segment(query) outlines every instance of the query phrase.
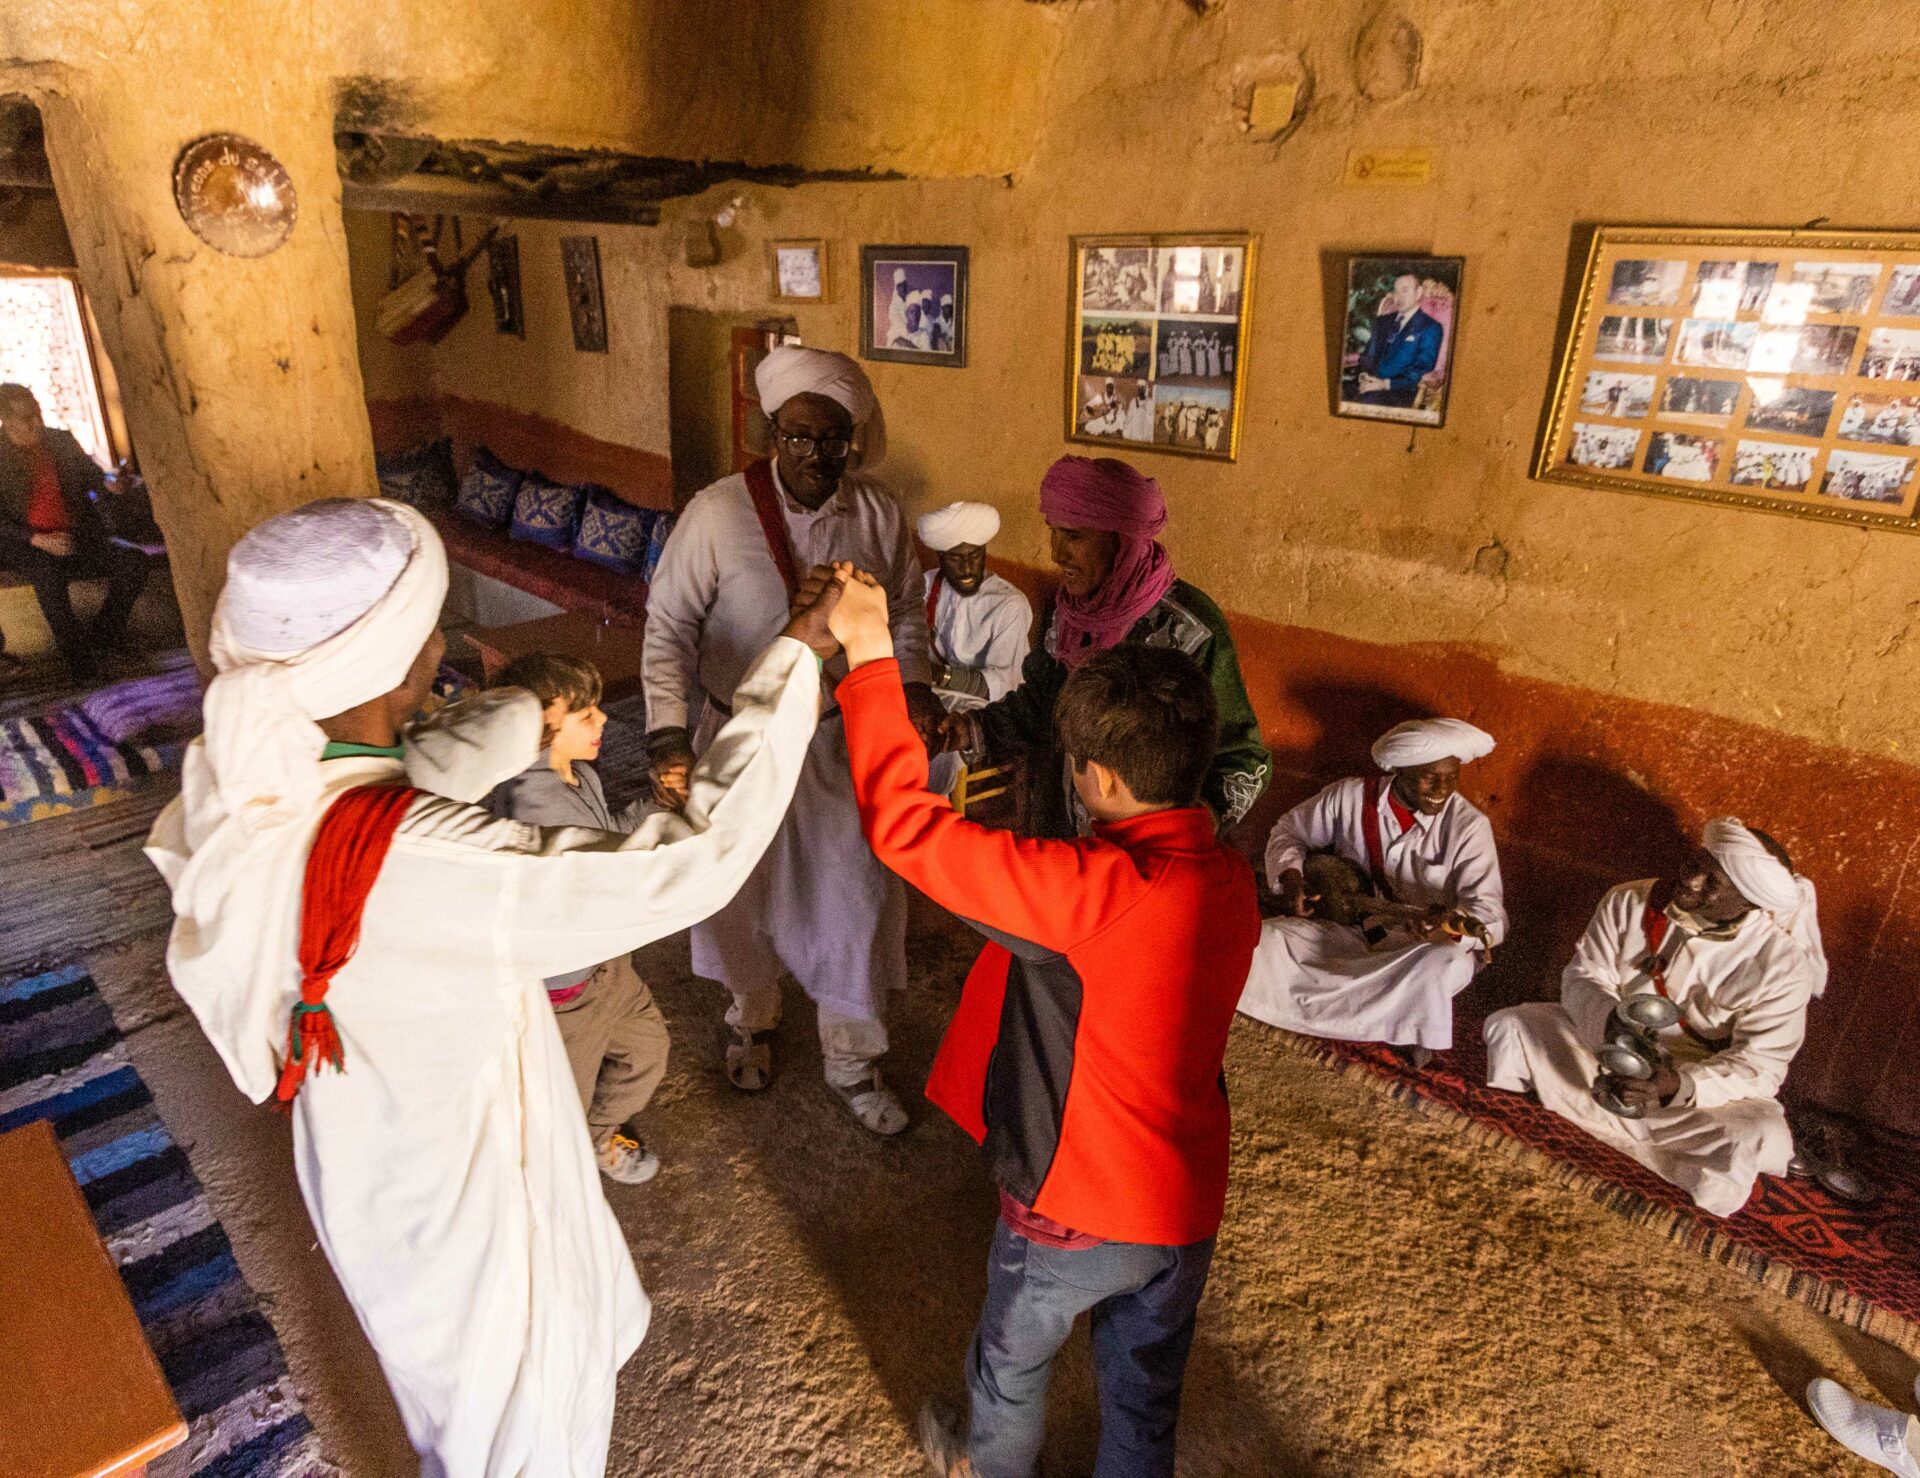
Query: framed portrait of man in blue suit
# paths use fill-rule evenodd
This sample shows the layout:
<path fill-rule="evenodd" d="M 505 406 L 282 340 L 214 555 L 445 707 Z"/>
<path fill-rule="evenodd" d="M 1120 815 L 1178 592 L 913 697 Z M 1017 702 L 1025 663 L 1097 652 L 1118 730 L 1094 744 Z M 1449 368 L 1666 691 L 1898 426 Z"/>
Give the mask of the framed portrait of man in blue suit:
<path fill-rule="evenodd" d="M 1463 257 L 1357 256 L 1349 260 L 1336 414 L 1432 427 L 1444 425 L 1449 397 L 1451 369 L 1458 326 Z"/>

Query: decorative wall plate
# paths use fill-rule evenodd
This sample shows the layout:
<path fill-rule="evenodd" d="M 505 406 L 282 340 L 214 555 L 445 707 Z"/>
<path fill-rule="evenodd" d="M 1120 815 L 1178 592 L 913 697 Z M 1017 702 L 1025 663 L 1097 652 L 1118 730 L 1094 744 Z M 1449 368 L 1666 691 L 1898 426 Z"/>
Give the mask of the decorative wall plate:
<path fill-rule="evenodd" d="M 297 195 L 289 175 L 279 161 L 258 144 L 235 134 L 212 134 L 190 143 L 179 156 L 174 173 L 174 191 L 178 210 L 195 234 L 218 251 L 240 257 L 262 257 L 279 247 L 293 231 L 298 212 Z"/>

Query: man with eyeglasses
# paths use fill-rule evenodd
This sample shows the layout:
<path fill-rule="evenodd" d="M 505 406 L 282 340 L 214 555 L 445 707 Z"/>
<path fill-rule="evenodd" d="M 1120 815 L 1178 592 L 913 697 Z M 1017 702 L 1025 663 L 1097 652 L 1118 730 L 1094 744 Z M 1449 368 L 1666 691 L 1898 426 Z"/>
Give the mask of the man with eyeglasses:
<path fill-rule="evenodd" d="M 774 430 L 774 455 L 697 493 L 683 512 L 663 552 L 649 595 L 642 664 L 656 800 L 677 809 L 687 804 L 687 778 L 695 756 L 727 717 L 733 688 L 753 658 L 787 622 L 793 595 L 812 568 L 843 560 L 873 573 L 888 589 L 894 639 L 916 724 L 930 733 L 944 712 L 932 689 L 924 581 L 900 504 L 869 471 L 884 455 L 884 422 L 865 373 L 846 355 L 782 345 L 756 369 L 756 389 Z M 905 986 L 905 886 L 877 861 L 861 833 L 844 732 L 830 694 L 845 665 L 838 658 L 826 668 L 828 702 L 786 820 L 761 863 L 735 898 L 691 932 L 693 968 L 728 988 L 726 1072 L 740 1091 L 761 1091 L 772 1081 L 772 1038 L 780 1016 L 780 977 L 784 966 L 816 1003 L 826 1080 L 862 1125 L 878 1135 L 898 1134 L 909 1120 L 877 1067 L 889 1044 L 885 1021 L 890 996 Z"/>

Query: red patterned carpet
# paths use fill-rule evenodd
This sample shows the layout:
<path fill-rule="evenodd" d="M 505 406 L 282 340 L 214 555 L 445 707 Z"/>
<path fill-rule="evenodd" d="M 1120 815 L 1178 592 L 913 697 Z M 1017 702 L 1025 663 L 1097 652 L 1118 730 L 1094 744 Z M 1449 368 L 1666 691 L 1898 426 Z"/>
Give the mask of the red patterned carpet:
<path fill-rule="evenodd" d="M 1582 1189 L 1603 1206 L 1833 1317 L 1920 1356 L 1920 1139 L 1879 1131 L 1866 1153 L 1849 1162 L 1879 1183 L 1882 1196 L 1872 1207 L 1849 1206 L 1810 1180 L 1762 1177 L 1751 1201 L 1734 1217 L 1722 1220 L 1696 1209 L 1685 1195 L 1632 1161 L 1522 1096 L 1487 1088 L 1479 1015 L 1463 1008 L 1456 1028 L 1456 1047 L 1419 1072 L 1384 1047 L 1294 1037 L 1306 1052 L 1343 1070 L 1362 1070 L 1394 1098 L 1421 1110 L 1452 1115 L 1477 1142 L 1543 1163 L 1565 1184 Z"/>

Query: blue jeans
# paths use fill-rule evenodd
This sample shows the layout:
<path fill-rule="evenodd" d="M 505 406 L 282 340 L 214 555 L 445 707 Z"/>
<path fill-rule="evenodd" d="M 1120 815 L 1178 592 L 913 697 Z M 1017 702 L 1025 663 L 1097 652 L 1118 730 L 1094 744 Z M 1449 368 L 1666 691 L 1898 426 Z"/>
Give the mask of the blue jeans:
<path fill-rule="evenodd" d="M 979 1478 L 1030 1478 L 1043 1443 L 1046 1400 L 1052 1362 L 1080 1313 L 1088 1312 L 1102 1423 L 1094 1478 L 1170 1478 L 1173 1472 L 1177 1413 L 1196 1315 L 1215 1245 L 1212 1238 L 1182 1248 L 1114 1242 L 1072 1252 L 1032 1242 L 999 1222 L 991 1244 L 987 1296 L 966 1362 L 970 1404 L 968 1450 Z"/>

